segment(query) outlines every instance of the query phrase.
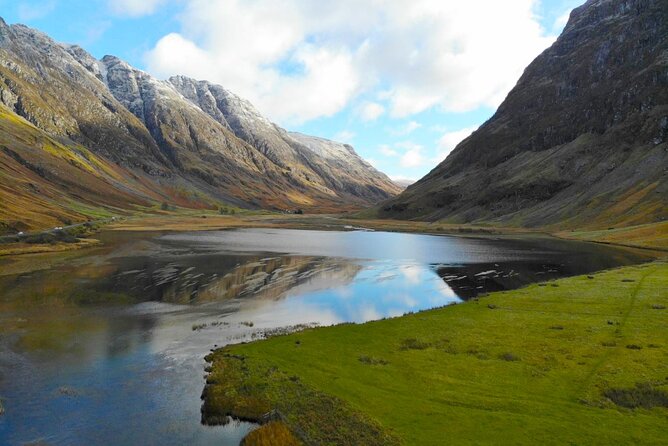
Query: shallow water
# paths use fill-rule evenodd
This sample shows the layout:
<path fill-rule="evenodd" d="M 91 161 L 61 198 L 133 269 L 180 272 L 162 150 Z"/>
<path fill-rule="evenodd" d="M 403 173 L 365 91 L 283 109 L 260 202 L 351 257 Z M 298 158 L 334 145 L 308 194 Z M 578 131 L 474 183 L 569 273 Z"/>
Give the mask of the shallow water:
<path fill-rule="evenodd" d="M 200 396 L 203 385 L 204 355 L 213 347 L 262 336 L 264 331 L 297 324 L 333 324 L 343 322 L 362 322 L 457 303 L 487 291 L 510 289 L 534 282 L 643 261 L 647 258 L 640 252 L 546 238 L 526 239 L 481 239 L 378 232 L 336 232 L 266 229 L 167 234 L 104 233 L 105 247 L 87 251 L 51 268 L 24 274 L 0 276 L 0 394 L 7 413 L 0 417 L 0 444 L 22 444 L 41 441 L 45 444 L 83 445 L 92 444 L 222 444 L 237 445 L 253 424 L 232 422 L 226 426 L 211 427 L 200 425 Z"/>

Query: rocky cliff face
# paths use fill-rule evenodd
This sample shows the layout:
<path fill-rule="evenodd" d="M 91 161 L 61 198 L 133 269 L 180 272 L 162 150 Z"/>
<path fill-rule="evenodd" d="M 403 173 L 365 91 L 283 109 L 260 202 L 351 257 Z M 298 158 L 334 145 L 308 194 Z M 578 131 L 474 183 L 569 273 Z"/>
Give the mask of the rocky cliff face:
<path fill-rule="evenodd" d="M 77 143 L 81 143 L 116 162 L 145 171 L 157 176 L 166 175 L 170 167 L 142 123 L 120 104 L 102 82 L 90 72 L 62 46 L 57 44 L 44 34 L 21 25 L 7 26 L 0 18 L 0 99 L 5 106 L 50 135 L 68 138 Z"/>
<path fill-rule="evenodd" d="M 357 155 L 352 147 L 324 139 L 288 132 L 267 119 L 249 102 L 237 96 L 220 86 L 204 81 L 198 81 L 182 76 L 176 76 L 169 80 L 182 95 L 218 122 L 231 130 L 236 136 L 250 145 L 257 148 L 274 163 L 289 172 L 292 179 L 296 182 L 316 188 L 326 193 L 336 193 L 353 200 L 358 196 L 373 203 L 384 199 L 388 194 L 395 195 L 401 191 L 387 176 L 379 172 Z M 322 149 L 329 146 L 329 150 Z"/>
<path fill-rule="evenodd" d="M 382 200 L 382 196 L 387 192 L 390 179 L 384 174 L 378 171 L 356 153 L 352 146 L 318 137 L 303 134 L 295 132 L 288 132 L 287 137 L 291 144 L 301 155 L 318 175 L 323 178 L 328 186 L 335 190 L 344 190 L 349 194 L 355 196 L 364 196 L 373 201 Z M 400 193 L 403 187 L 392 182 L 390 190 L 393 196 Z M 365 178 L 364 182 L 359 180 Z"/>
<path fill-rule="evenodd" d="M 113 56 L 97 60 L 78 46 L 58 44 L 44 34 L 21 25 L 9 26 L 0 18 L 0 102 L 7 129 L 16 128 L 15 118 L 23 118 L 41 138 L 54 138 L 67 150 L 84 149 L 113 170 L 114 175 L 94 166 L 92 174 L 102 178 L 123 196 L 134 198 L 127 205 L 165 201 L 184 206 L 214 207 L 222 203 L 273 209 L 299 208 L 328 211 L 367 206 L 396 194 L 399 190 L 395 184 L 364 162 L 351 150 L 347 171 L 336 170 L 341 166 L 310 150 L 260 114 L 251 104 L 219 86 L 182 77 L 161 81 Z M 24 159 L 25 146 L 17 144 L 11 133 L 6 136 L 5 152 L 11 151 L 13 159 Z M 52 153 L 44 150 L 31 154 L 42 156 L 45 165 L 53 165 Z M 63 190 L 63 196 L 84 195 L 74 184 Z M 65 185 L 56 181 L 48 186 L 57 189 Z M 95 204 L 91 194 L 87 194 L 94 205 L 105 205 L 104 201 Z M 20 214 L 4 217 L 0 212 L 0 218 L 20 218 Z M 62 214 L 78 216 L 70 209 Z M 123 205 L 115 200 L 114 206 Z"/>
<path fill-rule="evenodd" d="M 492 118 L 458 146 L 447 159 L 421 180 L 378 209 L 381 216 L 462 222 L 486 221 L 533 226 L 545 225 L 602 227 L 610 225 L 642 223 L 665 220 L 668 214 L 668 0 L 590 0 L 574 10 L 566 27 L 556 42 L 527 67 L 521 78 Z"/>

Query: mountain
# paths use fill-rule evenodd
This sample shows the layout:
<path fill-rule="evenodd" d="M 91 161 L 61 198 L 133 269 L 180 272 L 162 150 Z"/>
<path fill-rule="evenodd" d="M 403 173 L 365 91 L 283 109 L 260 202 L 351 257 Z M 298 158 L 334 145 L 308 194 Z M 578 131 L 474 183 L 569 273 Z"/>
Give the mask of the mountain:
<path fill-rule="evenodd" d="M 394 178 L 393 181 L 404 189 L 415 183 L 416 181 L 412 179 L 406 178 Z"/>
<path fill-rule="evenodd" d="M 668 215 L 668 0 L 590 0 L 573 10 L 567 25 L 555 43 L 532 62 L 492 118 L 465 140 L 440 164 L 427 175 L 400 195 L 377 207 L 378 216 L 407 219 L 444 220 L 455 222 L 493 222 L 508 225 L 578 227 L 603 227 L 663 221 Z"/>
<path fill-rule="evenodd" d="M 291 172 L 292 176 L 325 192 L 335 191 L 347 200 L 358 202 L 362 199 L 369 203 L 375 203 L 400 192 L 401 188 L 396 185 L 384 174 L 378 171 L 360 157 L 351 146 L 320 138 L 284 130 L 261 115 L 250 102 L 239 97 L 220 86 L 204 81 L 195 81 L 183 76 L 178 76 L 168 79 L 178 91 L 217 121 L 231 129 L 240 139 L 257 148 L 274 163 Z"/>
<path fill-rule="evenodd" d="M 59 44 L 44 34 L 22 25 L 8 25 L 0 18 L 0 164 L 0 199 L 8 205 L 0 207 L 0 233 L 54 225 L 60 222 L 83 220 L 120 211 L 154 206 L 163 202 L 191 208 L 214 208 L 225 203 L 247 208 L 282 209 L 304 209 L 315 212 L 362 208 L 396 195 L 401 189 L 387 177 L 363 161 L 351 147 L 331 142 L 333 152 L 325 155 L 303 143 L 264 117 L 249 103 L 217 85 L 180 76 L 165 81 L 159 80 L 113 56 L 98 60 L 76 45 Z"/>

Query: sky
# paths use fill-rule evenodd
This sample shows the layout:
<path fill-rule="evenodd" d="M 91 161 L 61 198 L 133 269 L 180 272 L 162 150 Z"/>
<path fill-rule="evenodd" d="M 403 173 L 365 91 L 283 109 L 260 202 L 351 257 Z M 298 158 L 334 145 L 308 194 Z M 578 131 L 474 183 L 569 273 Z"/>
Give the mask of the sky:
<path fill-rule="evenodd" d="M 361 156 L 394 179 L 418 180 L 441 162 L 454 147 L 491 116 L 521 75 L 525 67 L 555 40 L 567 22 L 570 11 L 584 0 L 339 0 L 335 2 L 309 0 L 0 0 L 0 16 L 8 23 L 22 23 L 45 32 L 58 41 L 78 44 L 99 59 L 110 53 L 162 79 L 181 74 L 217 83 L 250 101 L 264 114 L 284 128 L 352 144 Z"/>

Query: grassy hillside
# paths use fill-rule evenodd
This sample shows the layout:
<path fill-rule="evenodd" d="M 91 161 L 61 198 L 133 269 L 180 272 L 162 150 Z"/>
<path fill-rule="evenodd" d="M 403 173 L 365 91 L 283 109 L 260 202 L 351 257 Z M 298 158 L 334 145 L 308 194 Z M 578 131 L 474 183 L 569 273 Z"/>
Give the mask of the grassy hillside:
<path fill-rule="evenodd" d="M 640 266 L 615 269 L 592 276 L 579 276 L 500 293 L 459 305 L 361 325 L 344 325 L 312 330 L 243 345 L 230 346 L 211 355 L 212 369 L 205 392 L 205 419 L 213 423 L 226 412 L 253 419 L 273 408 L 291 429 L 314 444 L 519 444 L 666 444 L 668 424 L 668 264 L 657 262 Z"/>
<path fill-rule="evenodd" d="M 131 214 L 149 208 L 158 208 L 162 202 L 194 209 L 203 208 L 216 209 L 222 203 L 187 186 L 181 187 L 181 182 L 177 179 L 165 185 L 154 183 L 92 152 L 85 147 L 69 139 L 51 136 L 0 104 L 0 204 L 0 234 L 48 228 L 89 220 L 101 219 L 120 214 Z"/>
<path fill-rule="evenodd" d="M 561 237 L 615 244 L 629 246 L 668 250 L 668 222 L 641 225 L 619 228 L 612 228 L 601 230 L 588 231 L 586 230 L 557 232 L 556 235 Z"/>
<path fill-rule="evenodd" d="M 117 167 L 70 141 L 58 141 L 0 105 L 0 203 L 0 233 L 66 224 L 69 221 L 83 220 L 110 215 L 114 207 L 128 207 L 149 202 L 122 190 L 113 184 L 128 181 L 128 191 L 132 184 Z"/>

